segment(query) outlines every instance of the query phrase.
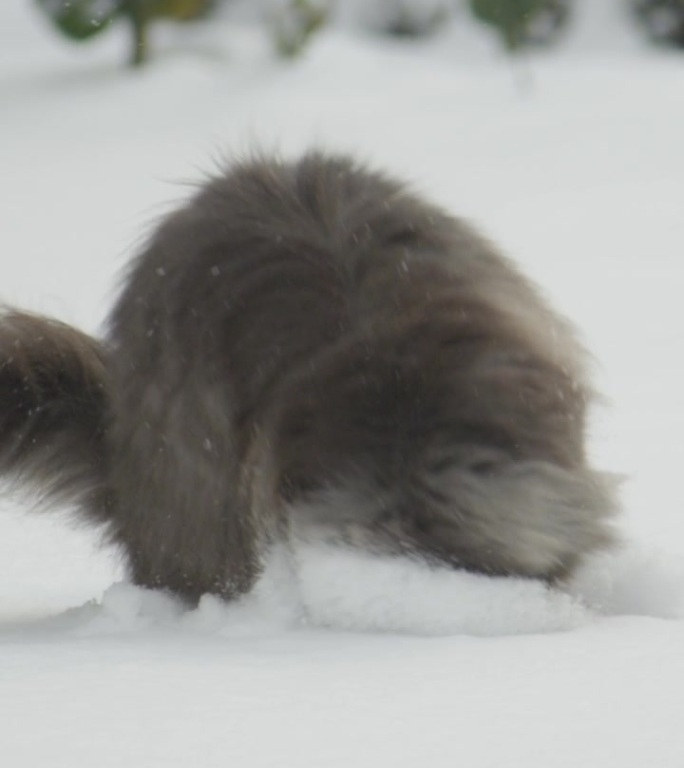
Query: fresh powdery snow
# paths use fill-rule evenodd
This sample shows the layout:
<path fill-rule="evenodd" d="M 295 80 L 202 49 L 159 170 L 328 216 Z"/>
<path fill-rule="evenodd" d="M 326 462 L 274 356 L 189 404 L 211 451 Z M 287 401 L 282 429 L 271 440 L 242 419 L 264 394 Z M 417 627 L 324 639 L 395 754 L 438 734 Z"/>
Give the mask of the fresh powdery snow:
<path fill-rule="evenodd" d="M 117 554 L 97 547 L 97 533 L 71 526 L 67 513 L 31 515 L 30 500 L 5 493 L 0 510 L 0 763 L 8 768 L 219 767 L 373 768 L 407 766 L 478 768 L 681 768 L 684 764 L 684 448 L 684 55 L 648 49 L 608 0 L 580 1 L 578 23 L 560 47 L 511 62 L 492 39 L 465 22 L 428 43 L 390 42 L 345 24 L 319 35 L 303 58 L 290 64 L 274 60 L 262 29 L 246 14 L 181 30 L 170 27 L 153 30 L 154 60 L 138 73 L 121 67 L 128 42 L 124 25 L 82 47 L 70 45 L 51 31 L 30 1 L 0 6 L 0 301 L 53 315 L 93 332 L 100 330 L 124 265 L 149 226 L 189 192 L 187 185 L 231 155 L 259 146 L 291 155 L 311 145 L 348 152 L 410 180 L 418 190 L 477 224 L 534 277 L 558 306 L 576 322 L 594 355 L 596 388 L 604 395 L 593 412 L 590 449 L 596 465 L 623 476 L 622 547 L 588 563 L 563 592 L 532 582 L 434 570 L 419 564 L 321 548 L 275 553 L 254 595 L 230 607 L 208 596 L 191 612 L 172 599 L 126 585 Z"/>

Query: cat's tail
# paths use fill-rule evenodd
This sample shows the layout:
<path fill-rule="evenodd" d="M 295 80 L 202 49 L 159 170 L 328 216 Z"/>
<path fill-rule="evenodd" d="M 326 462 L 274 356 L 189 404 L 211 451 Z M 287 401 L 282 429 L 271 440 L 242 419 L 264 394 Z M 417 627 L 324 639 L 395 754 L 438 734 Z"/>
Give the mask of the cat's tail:
<path fill-rule="evenodd" d="M 106 522 L 109 502 L 106 477 L 107 451 L 105 437 L 109 411 L 107 372 L 103 348 L 96 340 L 62 323 L 26 313 L 10 310 L 0 315 L 0 475 L 37 494 L 42 502 L 53 504 L 74 504 L 93 522 Z"/>

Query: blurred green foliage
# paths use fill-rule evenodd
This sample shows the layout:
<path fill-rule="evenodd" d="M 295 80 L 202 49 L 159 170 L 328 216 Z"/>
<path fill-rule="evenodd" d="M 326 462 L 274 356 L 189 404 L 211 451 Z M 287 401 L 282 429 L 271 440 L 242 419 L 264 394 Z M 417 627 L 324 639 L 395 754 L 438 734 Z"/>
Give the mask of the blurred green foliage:
<path fill-rule="evenodd" d="M 449 0 L 426 0 L 418 3 L 413 0 L 383 0 L 378 21 L 373 25 L 379 31 L 394 37 L 409 39 L 428 38 L 446 25 L 450 18 L 453 5 Z"/>
<path fill-rule="evenodd" d="M 494 27 L 499 34 L 506 48 L 510 51 L 514 51 L 528 44 L 547 42 L 552 36 L 565 22 L 569 14 L 568 0 L 470 0 L 470 5 L 473 15 L 481 21 Z"/>
<path fill-rule="evenodd" d="M 132 35 L 132 45 L 130 57 L 130 64 L 137 65 L 144 63 L 149 54 L 148 35 L 148 27 L 156 19 L 165 18 L 180 21 L 192 20 L 208 12 L 214 5 L 214 0 L 36 0 L 42 11 L 46 14 L 61 33 L 72 40 L 79 41 L 90 39 L 108 28 L 118 19 L 129 23 Z"/>
<path fill-rule="evenodd" d="M 37 0 L 39 5 L 63 34 L 74 40 L 85 40 L 98 34 L 108 27 L 113 20 L 119 15 L 121 3 L 117 0 L 111 0 L 95 3 L 91 0 L 72 0 L 68 3 L 64 0 Z"/>
<path fill-rule="evenodd" d="M 313 35 L 322 28 L 328 19 L 328 6 L 320 0 L 289 0 L 288 4 L 273 13 L 271 17 L 271 32 L 277 52 L 285 58 L 294 58 L 302 52 Z"/>
<path fill-rule="evenodd" d="M 66 38 L 76 41 L 90 40 L 116 23 L 127 24 L 131 35 L 130 64 L 139 66 L 149 58 L 149 28 L 157 19 L 171 19 L 182 23 L 205 15 L 222 4 L 228 6 L 232 0 L 32 0 Z M 524 47 L 550 44 L 556 40 L 575 12 L 576 0 L 458 0 L 477 19 L 495 30 L 506 49 L 513 53 Z M 254 18 L 265 19 L 276 51 L 284 58 L 299 56 L 318 31 L 331 21 L 344 0 L 254 0 Z M 376 33 L 409 38 L 427 37 L 457 18 L 455 11 L 457 0 L 367 0 L 367 28 Z M 657 42 L 684 48 L 684 0 L 619 0 L 627 17 L 631 14 L 644 35 Z"/>
<path fill-rule="evenodd" d="M 684 0 L 635 0 L 634 5 L 634 10 L 647 35 L 656 42 L 684 48 Z"/>

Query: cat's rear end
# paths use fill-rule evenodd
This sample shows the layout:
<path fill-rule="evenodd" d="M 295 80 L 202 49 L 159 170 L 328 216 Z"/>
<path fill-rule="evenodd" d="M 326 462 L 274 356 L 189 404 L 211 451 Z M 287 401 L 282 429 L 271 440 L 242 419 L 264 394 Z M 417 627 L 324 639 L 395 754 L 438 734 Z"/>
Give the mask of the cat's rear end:
<path fill-rule="evenodd" d="M 134 581 L 194 598 L 207 591 L 230 597 L 250 589 L 271 543 L 281 538 L 321 539 L 377 551 L 403 553 L 474 570 L 552 579 L 568 573 L 585 554 L 610 543 L 611 484 L 588 467 L 584 448 L 588 395 L 582 351 L 564 321 L 555 315 L 514 267 L 464 224 L 414 196 L 401 185 L 343 158 L 312 154 L 293 164 L 263 158 L 237 165 L 203 186 L 190 202 L 163 222 L 133 265 L 111 318 L 109 337 L 102 352 L 106 371 L 106 513 L 111 536 L 128 554 Z"/>

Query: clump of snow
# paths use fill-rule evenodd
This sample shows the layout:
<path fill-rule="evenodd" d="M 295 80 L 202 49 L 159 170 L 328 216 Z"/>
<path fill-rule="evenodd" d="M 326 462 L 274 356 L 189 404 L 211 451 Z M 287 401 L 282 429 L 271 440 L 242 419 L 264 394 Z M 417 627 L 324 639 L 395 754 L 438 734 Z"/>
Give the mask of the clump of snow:
<path fill-rule="evenodd" d="M 569 586 L 569 592 L 599 613 L 607 615 L 631 615 L 670 619 L 684 618 L 684 557 L 658 548 L 646 548 L 632 543 L 617 552 L 594 557 L 576 574 Z"/>
<path fill-rule="evenodd" d="M 536 580 L 486 576 L 435 566 L 413 559 L 377 556 L 353 550 L 322 545 L 299 545 L 294 557 L 282 548 L 275 551 L 252 593 L 230 604 L 212 595 L 204 595 L 197 607 L 189 608 L 177 597 L 119 582 L 108 588 L 100 601 L 93 601 L 47 620 L 45 627 L 82 636 L 115 635 L 163 630 L 184 633 L 218 635 L 228 638 L 261 637 L 309 627 L 358 632 L 392 633 L 415 636 L 501 636 L 537 634 L 571 630 L 600 620 L 602 616 L 643 616 L 669 619 L 684 618 L 684 558 L 631 545 L 619 551 L 592 557 L 567 586 L 552 587 Z"/>
<path fill-rule="evenodd" d="M 310 627 L 359 632 L 390 633 L 417 636 L 446 636 L 453 635 L 496 636 L 545 633 L 575 628 L 591 620 L 591 614 L 579 599 L 534 580 L 494 578 L 429 565 L 404 558 L 381 557 L 339 548 L 309 545 L 298 548 L 295 565 L 285 552 L 276 552 L 251 594 L 230 604 L 212 595 L 203 596 L 196 608 L 189 608 L 177 597 L 119 582 L 106 589 L 100 600 L 94 600 L 39 623 L 40 628 L 86 637 L 135 634 L 168 630 L 181 633 L 220 635 L 227 638 L 260 637 Z"/>
<path fill-rule="evenodd" d="M 540 633 L 572 628 L 587 622 L 587 610 L 569 595 L 533 580 L 517 578 L 496 578 L 443 568 L 401 558 L 380 557 L 348 550 L 312 546 L 299 553 L 299 577 L 302 603 L 308 619 L 314 624 L 346 630 L 394 632 L 419 635 L 452 635 L 459 634 L 489 636 Z"/>
<path fill-rule="evenodd" d="M 252 593 L 232 603 L 206 594 L 193 609 L 174 596 L 118 582 L 105 590 L 102 597 L 43 621 L 37 626 L 80 636 L 124 635 L 164 630 L 182 634 L 217 635 L 227 638 L 264 637 L 311 627 L 366 633 L 389 633 L 413 636 L 472 636 L 491 637 L 539 634 L 577 629 L 611 616 L 639 616 L 666 619 L 684 619 L 684 557 L 631 543 L 616 551 L 591 557 L 566 585 L 552 587 L 536 580 L 486 576 L 427 564 L 415 559 L 373 555 L 364 552 L 318 544 L 299 544 L 293 553 L 282 547 L 275 549 Z"/>
<path fill-rule="evenodd" d="M 175 634 L 219 635 L 236 638 L 255 636 L 266 636 L 293 626 L 294 614 L 282 608 L 263 603 L 257 592 L 236 603 L 228 603 L 213 595 L 204 595 L 196 607 L 190 608 L 178 597 L 161 592 L 145 589 L 126 582 L 119 582 L 106 589 L 100 600 L 94 600 L 46 621 L 45 625 L 54 630 L 83 637 L 154 633 L 169 631 Z"/>

